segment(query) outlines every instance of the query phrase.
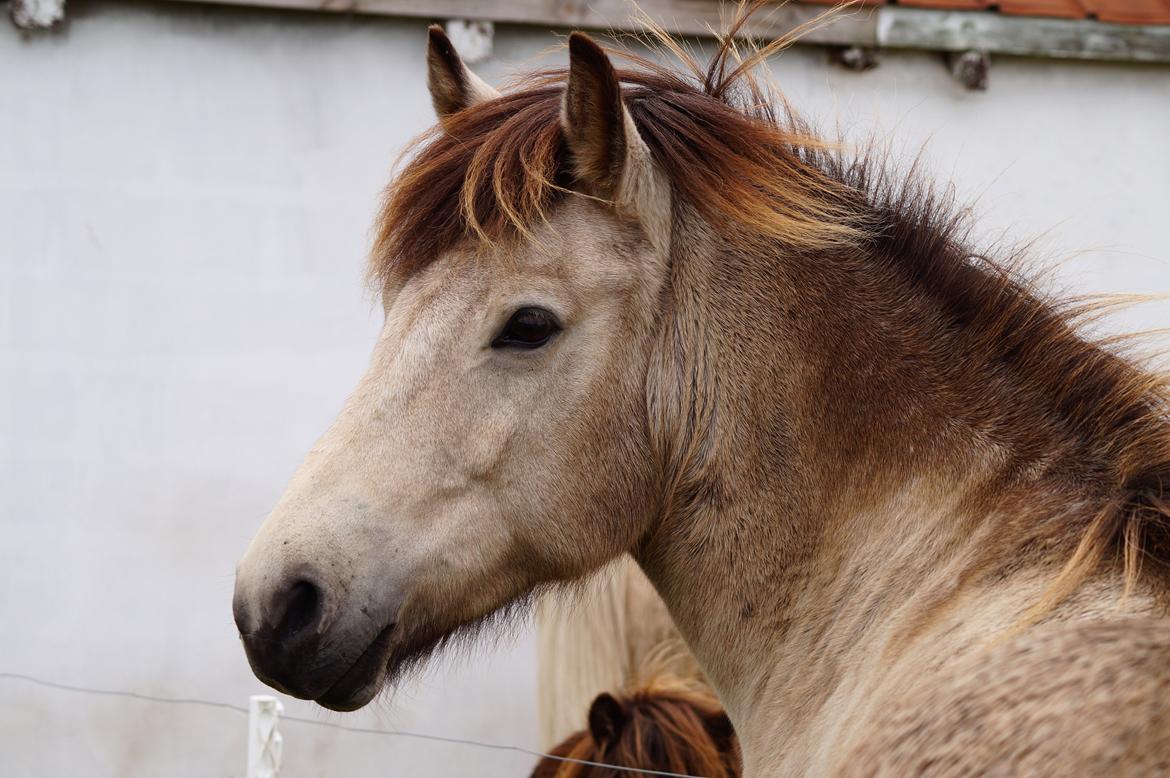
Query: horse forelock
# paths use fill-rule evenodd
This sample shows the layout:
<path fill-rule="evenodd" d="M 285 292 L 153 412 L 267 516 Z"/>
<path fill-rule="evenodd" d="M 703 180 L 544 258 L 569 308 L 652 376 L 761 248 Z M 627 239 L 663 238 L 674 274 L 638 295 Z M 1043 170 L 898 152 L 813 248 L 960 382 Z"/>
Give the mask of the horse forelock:
<path fill-rule="evenodd" d="M 802 250 L 822 250 L 858 244 L 867 235 L 866 216 L 850 183 L 836 179 L 817 160 L 835 145 L 819 139 L 793 115 L 769 102 L 749 69 L 734 69 L 719 76 L 691 61 L 688 74 L 626 52 L 612 52 L 635 67 L 618 70 L 626 106 L 643 140 L 674 191 L 712 222 L 746 240 L 762 237 Z M 409 275 L 461 242 L 484 248 L 532 237 L 531 227 L 547 219 L 553 207 L 566 196 L 578 194 L 561 123 L 561 108 L 568 70 L 539 71 L 519 80 L 511 91 L 448 116 L 408 147 L 409 161 L 386 192 L 376 227 L 370 277 L 379 288 L 395 275 Z M 734 50 L 730 37 L 712 63 L 730 58 Z"/>
<path fill-rule="evenodd" d="M 738 744 L 719 702 L 711 692 L 666 676 L 660 676 L 635 689 L 606 695 L 621 723 L 603 735 L 587 729 L 571 735 L 551 750 L 551 755 L 568 761 L 545 757 L 532 773 L 533 778 L 586 778 L 618 774 L 611 768 L 584 764 L 590 762 L 627 768 L 651 767 L 655 769 L 714 778 L 735 778 L 741 771 Z"/>

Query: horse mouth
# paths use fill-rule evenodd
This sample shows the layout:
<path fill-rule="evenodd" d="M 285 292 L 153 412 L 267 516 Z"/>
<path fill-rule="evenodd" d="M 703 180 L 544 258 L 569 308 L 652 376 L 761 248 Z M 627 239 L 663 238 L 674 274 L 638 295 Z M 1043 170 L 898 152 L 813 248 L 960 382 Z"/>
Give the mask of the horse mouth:
<path fill-rule="evenodd" d="M 347 712 L 359 709 L 370 702 L 382 688 L 388 669 L 388 664 L 393 648 L 391 637 L 396 624 L 392 622 L 382 630 L 349 669 L 345 671 L 339 679 L 314 701 L 333 711 Z"/>

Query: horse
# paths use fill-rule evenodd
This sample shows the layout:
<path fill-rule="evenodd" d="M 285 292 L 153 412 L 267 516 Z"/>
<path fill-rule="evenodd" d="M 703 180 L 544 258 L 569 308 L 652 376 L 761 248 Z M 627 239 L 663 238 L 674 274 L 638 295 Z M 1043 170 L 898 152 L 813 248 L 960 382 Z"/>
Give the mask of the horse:
<path fill-rule="evenodd" d="M 619 778 L 638 773 L 613 768 L 649 768 L 659 772 L 715 778 L 737 778 L 739 774 L 738 746 L 729 720 L 716 699 L 703 684 L 696 687 L 666 675 L 658 675 L 646 684 L 624 693 L 600 693 L 588 708 L 588 728 L 570 735 L 537 764 L 530 778 Z"/>
<path fill-rule="evenodd" d="M 435 652 L 523 611 L 535 597 L 578 581 L 628 553 L 647 576 L 725 708 L 741 743 L 744 775 L 1149 774 L 1170 769 L 1169 399 L 1164 380 L 1114 343 L 1094 342 L 1083 329 L 1102 306 L 1057 300 L 1032 279 L 1020 259 L 971 248 L 965 215 L 920 174 L 820 137 L 754 72 L 785 40 L 750 50 L 739 43 L 741 14 L 705 67 L 663 35 L 676 66 L 605 50 L 584 33 L 568 37 L 568 69 L 531 73 L 502 95 L 471 72 L 439 29 L 430 30 L 427 79 L 438 119 L 388 189 L 376 227 L 369 266 L 386 315 L 368 370 L 253 539 L 237 568 L 233 614 L 254 674 L 277 689 L 337 711 L 357 710 Z"/>
<path fill-rule="evenodd" d="M 567 592 L 568 596 L 547 596 L 537 603 L 536 615 L 538 658 L 538 722 L 541 748 L 551 748 L 586 726 L 586 715 L 594 701 L 601 694 L 648 685 L 660 678 L 672 678 L 700 692 L 713 694 L 693 655 L 687 650 L 664 604 L 638 566 L 627 556 L 590 578 L 578 591 Z"/>

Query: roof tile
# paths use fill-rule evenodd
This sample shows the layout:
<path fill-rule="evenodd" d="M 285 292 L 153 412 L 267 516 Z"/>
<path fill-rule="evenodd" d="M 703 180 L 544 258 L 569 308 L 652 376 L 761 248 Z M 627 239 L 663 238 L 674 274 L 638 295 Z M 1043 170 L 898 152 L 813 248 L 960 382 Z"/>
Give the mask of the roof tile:
<path fill-rule="evenodd" d="M 1170 3 L 1166 0 L 1082 0 L 1087 10 L 1095 15 L 1101 21 L 1135 24 L 1170 24 Z"/>
<path fill-rule="evenodd" d="M 958 10 L 982 10 L 988 8 L 991 0 L 899 0 L 898 4 L 903 6 L 935 9 Z"/>
<path fill-rule="evenodd" d="M 999 0 L 998 5 L 1000 11 L 1007 15 L 1053 17 L 1078 19 L 1086 17 L 1086 9 L 1081 0 Z"/>

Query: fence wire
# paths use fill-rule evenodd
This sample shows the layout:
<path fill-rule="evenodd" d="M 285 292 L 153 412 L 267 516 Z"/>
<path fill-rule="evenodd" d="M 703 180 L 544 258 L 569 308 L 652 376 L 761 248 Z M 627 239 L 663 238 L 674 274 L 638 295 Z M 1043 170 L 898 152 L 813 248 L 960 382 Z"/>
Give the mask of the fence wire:
<path fill-rule="evenodd" d="M 397 737 L 460 745 L 498 751 L 507 751 L 555 761 L 609 769 L 638 775 L 661 776 L 667 778 L 702 778 L 681 773 L 617 765 L 549 754 L 520 746 L 486 742 L 468 739 L 402 730 L 351 726 L 303 717 L 282 714 L 279 720 L 361 734 Z M 125 698 L 146 702 L 184 706 L 191 706 L 230 710 L 248 716 L 248 707 L 225 702 L 186 697 L 173 697 L 148 694 L 124 690 L 103 689 L 66 684 L 20 673 L 0 672 L 0 679 L 22 681 L 57 690 L 88 695 Z"/>

